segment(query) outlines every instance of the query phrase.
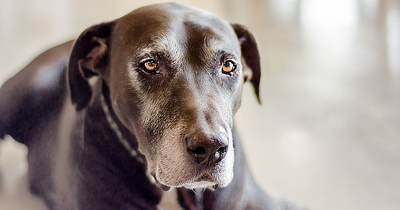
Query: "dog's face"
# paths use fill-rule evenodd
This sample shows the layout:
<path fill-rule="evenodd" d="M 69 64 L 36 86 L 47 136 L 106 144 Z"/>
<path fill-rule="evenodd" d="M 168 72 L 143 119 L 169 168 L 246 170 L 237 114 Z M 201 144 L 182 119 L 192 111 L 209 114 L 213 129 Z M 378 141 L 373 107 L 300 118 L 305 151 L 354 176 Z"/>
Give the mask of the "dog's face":
<path fill-rule="evenodd" d="M 137 138 L 140 152 L 146 157 L 148 170 L 162 186 L 194 188 L 203 187 L 223 187 L 229 184 L 233 177 L 234 151 L 232 134 L 233 124 L 233 117 L 240 105 L 242 85 L 244 81 L 251 78 L 257 94 L 260 75 L 258 51 L 254 39 L 249 32 L 239 25 L 232 25 L 209 13 L 176 4 L 163 4 L 140 8 L 113 22 L 95 26 L 83 33 L 76 43 L 71 55 L 69 67 L 69 76 L 72 100 L 77 104 L 77 109 L 83 109 L 88 103 L 87 96 L 82 97 L 82 88 L 74 94 L 74 86 L 82 86 L 74 74 L 74 70 L 87 77 L 99 73 L 109 88 L 112 107 L 119 119 Z M 247 50 L 247 55 L 241 55 Z"/>

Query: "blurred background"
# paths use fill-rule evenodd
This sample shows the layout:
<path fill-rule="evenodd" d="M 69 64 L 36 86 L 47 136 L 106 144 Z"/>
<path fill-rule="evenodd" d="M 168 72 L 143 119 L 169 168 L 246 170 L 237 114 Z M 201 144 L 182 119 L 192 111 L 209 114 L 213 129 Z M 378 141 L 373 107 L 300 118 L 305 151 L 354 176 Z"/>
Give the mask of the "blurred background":
<path fill-rule="evenodd" d="M 261 106 L 257 104 L 250 85 L 245 85 L 242 107 L 236 115 L 236 123 L 244 144 L 249 163 L 255 178 L 266 190 L 286 196 L 306 205 L 311 210 L 400 210 L 400 0 L 185 0 L 178 2 L 207 10 L 229 21 L 244 24 L 253 32 L 258 42 L 262 60 Z M 96 23 L 117 18 L 140 6 L 162 2 L 154 0 L 140 1 L 116 0 L 0 0 L 0 84 L 2 84 L 41 52 L 53 46 L 77 37 L 84 29 Z M 28 191 L 27 178 L 26 148 L 7 137 L 0 145 L 0 210 L 45 209 L 41 200 L 30 195 Z"/>

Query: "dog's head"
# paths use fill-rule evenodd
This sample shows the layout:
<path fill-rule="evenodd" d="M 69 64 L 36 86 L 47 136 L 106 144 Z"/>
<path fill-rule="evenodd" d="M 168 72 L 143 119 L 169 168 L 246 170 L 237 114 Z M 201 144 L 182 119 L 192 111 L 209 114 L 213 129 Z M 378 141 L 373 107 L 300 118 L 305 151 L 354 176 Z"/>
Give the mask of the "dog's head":
<path fill-rule="evenodd" d="M 149 173 L 163 186 L 192 188 L 203 187 L 223 187 L 229 184 L 233 177 L 234 153 L 232 132 L 234 114 L 240 106 L 242 85 L 245 81 L 250 80 L 259 99 L 260 66 L 257 45 L 251 33 L 239 24 L 230 24 L 218 17 L 203 11 L 177 4 L 161 4 L 140 8 L 115 21 L 93 26 L 82 33 L 74 45 L 69 62 L 68 76 L 72 100 L 78 110 L 84 109 L 91 101 L 92 91 L 87 79 L 94 75 L 99 75 L 110 90 L 111 105 L 120 121 L 137 137 L 139 150 L 146 158 Z"/>

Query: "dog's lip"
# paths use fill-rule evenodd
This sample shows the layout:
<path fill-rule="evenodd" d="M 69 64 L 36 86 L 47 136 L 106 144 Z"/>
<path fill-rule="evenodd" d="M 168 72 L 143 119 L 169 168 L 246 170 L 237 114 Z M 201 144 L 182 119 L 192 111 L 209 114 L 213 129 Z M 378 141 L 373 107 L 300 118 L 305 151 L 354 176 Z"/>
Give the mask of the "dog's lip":
<path fill-rule="evenodd" d="M 193 184 L 200 183 L 202 183 L 207 182 L 208 184 L 207 188 L 212 189 L 210 190 L 215 190 L 220 188 L 220 186 L 215 180 L 215 178 L 206 173 L 202 175 L 197 179 L 193 182 Z"/>
<path fill-rule="evenodd" d="M 165 191 L 170 191 L 171 189 L 171 187 L 163 184 L 159 182 L 154 174 L 152 174 L 150 175 L 154 178 L 154 182 L 157 187 Z"/>
<path fill-rule="evenodd" d="M 201 181 L 197 182 L 193 182 L 187 183 L 178 187 L 183 187 L 189 189 L 197 189 L 201 188 L 205 189 L 206 188 L 211 189 L 215 189 L 219 188 L 219 185 L 216 183 L 208 181 Z"/>
<path fill-rule="evenodd" d="M 198 182 L 202 182 L 206 181 L 211 182 L 215 182 L 213 178 L 214 177 L 212 177 L 208 174 L 206 173 L 204 173 L 198 177 L 194 182 L 194 183 Z"/>
<path fill-rule="evenodd" d="M 219 189 L 220 185 L 216 182 L 212 176 L 205 172 L 206 173 L 204 173 L 185 183 L 181 185 L 177 186 L 170 186 L 163 184 L 157 179 L 156 175 L 152 173 L 151 176 L 152 177 L 154 182 L 153 182 L 156 186 L 164 191 L 169 191 L 174 187 L 184 187 L 189 189 L 202 188 L 207 188 L 212 190 Z"/>
<path fill-rule="evenodd" d="M 164 191 L 170 191 L 171 189 L 171 187 L 169 186 L 164 185 L 158 182 L 156 182 L 157 187 L 158 187 Z"/>

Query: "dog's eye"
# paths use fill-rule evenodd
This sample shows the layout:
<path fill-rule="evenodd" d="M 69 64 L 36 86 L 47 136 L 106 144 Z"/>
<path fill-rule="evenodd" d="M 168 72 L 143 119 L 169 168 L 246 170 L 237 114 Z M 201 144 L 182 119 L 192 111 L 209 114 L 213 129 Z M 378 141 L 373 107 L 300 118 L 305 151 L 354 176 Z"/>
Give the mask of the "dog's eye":
<path fill-rule="evenodd" d="M 156 71 L 158 69 L 158 65 L 156 61 L 152 59 L 150 60 L 148 60 L 142 63 L 143 66 L 145 70 L 150 71 Z"/>
<path fill-rule="evenodd" d="M 223 64 L 222 69 L 223 73 L 226 73 L 227 74 L 235 70 L 236 69 L 236 65 L 233 61 L 229 60 L 230 61 L 225 61 Z"/>

